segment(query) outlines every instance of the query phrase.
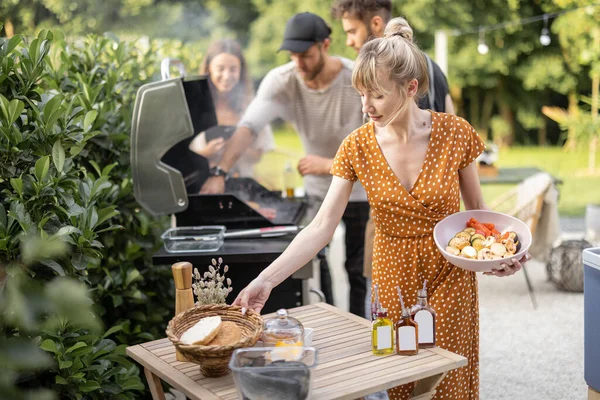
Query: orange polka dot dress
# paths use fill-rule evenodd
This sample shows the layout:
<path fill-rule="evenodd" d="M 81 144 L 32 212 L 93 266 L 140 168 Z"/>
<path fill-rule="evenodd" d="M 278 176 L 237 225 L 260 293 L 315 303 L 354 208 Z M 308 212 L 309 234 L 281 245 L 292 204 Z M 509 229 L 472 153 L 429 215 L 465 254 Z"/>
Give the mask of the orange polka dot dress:
<path fill-rule="evenodd" d="M 381 303 L 393 321 L 399 320 L 401 313 L 396 287 L 400 285 L 406 306 L 416 304 L 417 291 L 427 278 L 429 303 L 436 311 L 436 346 L 467 357 L 469 365 L 449 372 L 439 386 L 434 399 L 479 399 L 478 353 L 479 347 L 479 323 L 477 283 L 476 274 L 449 264 L 437 249 L 433 239 L 434 225 L 445 217 L 460 210 L 459 170 L 471 164 L 486 147 L 475 131 L 463 118 L 448 114 L 432 112 L 432 128 L 426 156 L 418 178 L 410 190 L 404 188 L 388 164 L 378 144 L 373 123 L 365 124 L 347 137 L 339 148 L 331 170 L 333 175 L 352 181 L 360 180 L 367 193 L 375 226 L 372 284 L 378 284 Z M 407 384 L 387 391 L 391 399 L 408 399 L 415 384 Z"/>

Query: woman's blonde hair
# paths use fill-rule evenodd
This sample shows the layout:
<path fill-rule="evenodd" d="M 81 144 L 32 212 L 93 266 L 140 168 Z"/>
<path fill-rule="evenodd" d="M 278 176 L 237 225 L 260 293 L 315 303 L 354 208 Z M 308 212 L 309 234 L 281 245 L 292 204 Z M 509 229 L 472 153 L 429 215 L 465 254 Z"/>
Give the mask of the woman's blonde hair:
<path fill-rule="evenodd" d="M 418 46 L 413 41 L 413 30 L 404 18 L 398 17 L 392 19 L 387 25 L 384 33 L 384 37 L 371 40 L 364 44 L 355 63 L 352 78 L 352 84 L 357 90 L 366 91 L 370 93 L 387 94 L 391 92 L 390 88 L 384 87 L 377 74 L 387 73 L 389 79 L 400 87 L 402 87 L 415 78 L 418 82 L 418 91 L 415 97 L 419 98 L 427 93 L 429 81 L 428 76 L 427 63 L 424 55 Z"/>

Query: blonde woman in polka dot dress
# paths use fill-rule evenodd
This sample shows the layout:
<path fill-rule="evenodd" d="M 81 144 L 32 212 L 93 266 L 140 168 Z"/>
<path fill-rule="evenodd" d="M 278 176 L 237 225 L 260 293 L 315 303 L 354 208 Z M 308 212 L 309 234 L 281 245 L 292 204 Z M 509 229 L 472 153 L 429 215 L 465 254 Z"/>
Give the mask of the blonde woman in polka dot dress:
<path fill-rule="evenodd" d="M 371 121 L 350 134 L 341 145 L 331 170 L 334 177 L 325 201 L 315 219 L 299 234 L 286 251 L 240 293 L 234 304 L 257 310 L 261 310 L 272 289 L 305 264 L 329 241 L 342 215 L 354 182 L 360 180 L 367 192 L 376 228 L 373 257 L 373 283 L 379 286 L 380 300 L 393 320 L 401 319 L 396 287 L 400 286 L 408 304 L 415 304 L 417 291 L 427 279 L 429 288 L 429 303 L 437 311 L 436 328 L 437 346 L 467 357 L 469 365 L 450 372 L 440 384 L 434 399 L 479 399 L 478 355 L 479 343 L 478 299 L 476 274 L 449 264 L 437 250 L 432 235 L 435 224 L 447 216 L 460 210 L 461 193 L 466 209 L 485 209 L 474 159 L 484 150 L 484 144 L 474 130 L 464 119 L 452 115 L 419 109 L 415 101 L 427 91 L 428 80 L 426 62 L 420 50 L 412 42 L 403 19 L 397 18 L 388 23 L 384 37 L 370 41 L 361 49 L 353 71 L 353 85 L 361 95 L 364 112 L 369 114 Z M 415 384 L 408 384 L 388 390 L 390 399 L 408 399 Z M 530 256 L 488 274 L 503 276 L 513 275 Z"/>

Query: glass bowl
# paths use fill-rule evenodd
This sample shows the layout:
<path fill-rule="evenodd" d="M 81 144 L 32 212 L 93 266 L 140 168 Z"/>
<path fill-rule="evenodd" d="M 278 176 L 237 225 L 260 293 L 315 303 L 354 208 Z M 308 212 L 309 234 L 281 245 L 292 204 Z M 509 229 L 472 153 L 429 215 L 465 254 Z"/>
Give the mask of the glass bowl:
<path fill-rule="evenodd" d="M 213 226 L 177 227 L 166 230 L 161 236 L 166 251 L 170 253 L 197 252 L 213 252 L 219 250 L 223 244 L 226 227 L 219 225 Z"/>

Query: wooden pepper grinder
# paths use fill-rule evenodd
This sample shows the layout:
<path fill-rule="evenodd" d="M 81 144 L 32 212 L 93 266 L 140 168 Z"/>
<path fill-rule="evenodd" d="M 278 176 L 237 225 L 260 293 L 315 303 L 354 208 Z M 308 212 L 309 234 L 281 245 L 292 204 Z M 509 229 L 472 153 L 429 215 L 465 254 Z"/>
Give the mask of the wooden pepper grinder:
<path fill-rule="evenodd" d="M 176 315 L 190 308 L 194 307 L 194 300 L 192 286 L 192 264 L 189 262 L 179 262 L 172 265 L 172 271 L 176 290 L 175 309 L 175 315 Z M 176 359 L 179 361 L 187 361 L 185 357 L 176 350 Z"/>

